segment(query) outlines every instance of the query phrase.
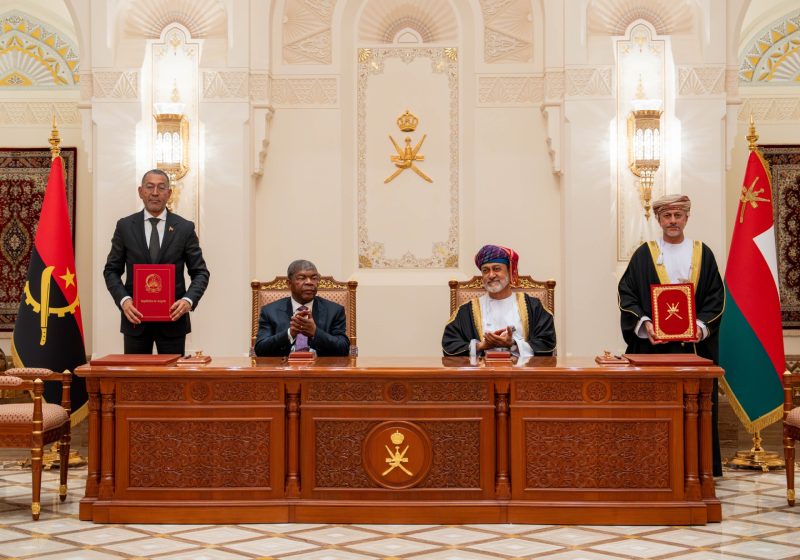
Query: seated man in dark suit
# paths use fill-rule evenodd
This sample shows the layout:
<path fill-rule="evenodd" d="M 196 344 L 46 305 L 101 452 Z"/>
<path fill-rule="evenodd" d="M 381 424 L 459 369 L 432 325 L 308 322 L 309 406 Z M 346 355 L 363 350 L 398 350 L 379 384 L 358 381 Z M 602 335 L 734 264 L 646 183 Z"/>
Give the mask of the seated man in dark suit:
<path fill-rule="evenodd" d="M 340 304 L 316 296 L 320 277 L 314 264 L 306 260 L 296 260 L 289 265 L 287 273 L 291 296 L 279 300 L 262 307 L 259 318 L 259 327 L 254 349 L 256 356 L 285 356 L 294 351 L 314 351 L 319 356 L 348 356 L 350 348 L 350 342 L 346 330 L 345 310 Z"/>

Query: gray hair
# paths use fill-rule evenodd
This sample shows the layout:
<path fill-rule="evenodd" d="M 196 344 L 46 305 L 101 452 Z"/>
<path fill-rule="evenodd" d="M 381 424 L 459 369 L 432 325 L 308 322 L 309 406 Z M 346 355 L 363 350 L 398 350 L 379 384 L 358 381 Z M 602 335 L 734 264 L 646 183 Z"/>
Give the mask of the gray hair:
<path fill-rule="evenodd" d="M 311 262 L 307 260 L 302 259 L 298 259 L 290 263 L 287 270 L 287 277 L 291 280 L 295 273 L 304 270 L 312 270 L 316 273 L 318 272 L 316 266 Z"/>
<path fill-rule="evenodd" d="M 168 188 L 170 188 L 170 179 L 168 175 L 161 169 L 156 168 L 148 171 L 143 175 L 140 185 L 144 187 L 146 177 L 151 174 L 159 175 L 166 179 L 166 183 Z"/>

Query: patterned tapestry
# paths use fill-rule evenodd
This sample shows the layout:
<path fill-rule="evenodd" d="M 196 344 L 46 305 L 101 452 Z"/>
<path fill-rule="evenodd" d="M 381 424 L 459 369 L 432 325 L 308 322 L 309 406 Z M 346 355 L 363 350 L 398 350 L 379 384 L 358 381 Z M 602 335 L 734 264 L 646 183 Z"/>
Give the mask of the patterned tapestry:
<path fill-rule="evenodd" d="M 35 237 L 36 229 L 50 170 L 51 156 L 49 148 L 20 149 L 16 148 L 0 148 L 0 331 L 13 331 Z M 61 148 L 61 155 L 65 163 L 65 170 L 68 211 L 74 239 L 76 158 L 77 154 L 76 148 Z"/>
<path fill-rule="evenodd" d="M 765 145 L 760 147 L 771 170 L 776 230 L 776 238 L 782 319 L 784 328 L 800 329 L 800 145 Z"/>

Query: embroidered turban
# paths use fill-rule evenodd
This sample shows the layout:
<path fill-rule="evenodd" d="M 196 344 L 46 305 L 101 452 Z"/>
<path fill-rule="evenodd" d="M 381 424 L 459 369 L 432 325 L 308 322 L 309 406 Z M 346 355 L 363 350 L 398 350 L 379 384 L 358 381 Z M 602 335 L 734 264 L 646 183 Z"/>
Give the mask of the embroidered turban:
<path fill-rule="evenodd" d="M 478 252 L 475 257 L 475 264 L 480 269 L 484 264 L 491 263 L 502 263 L 508 266 L 511 278 L 510 278 L 512 285 L 516 285 L 518 281 L 518 265 L 519 255 L 512 249 L 506 247 L 495 245 L 484 245 Z"/>
<path fill-rule="evenodd" d="M 688 196 L 684 195 L 677 194 L 673 195 L 667 195 L 660 198 L 654 202 L 652 206 L 655 214 L 657 216 L 663 211 L 667 209 L 677 209 L 682 210 L 688 214 L 691 208 L 691 202 Z"/>

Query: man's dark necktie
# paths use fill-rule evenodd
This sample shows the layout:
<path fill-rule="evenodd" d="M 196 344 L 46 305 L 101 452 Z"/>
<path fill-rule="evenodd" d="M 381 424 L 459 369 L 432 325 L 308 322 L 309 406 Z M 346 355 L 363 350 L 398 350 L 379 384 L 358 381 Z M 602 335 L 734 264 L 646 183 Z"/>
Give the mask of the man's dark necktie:
<path fill-rule="evenodd" d="M 295 351 L 302 352 L 309 351 L 309 346 L 308 337 L 302 333 L 298 333 L 295 340 Z M 309 310 L 304 304 L 298 308 L 298 312 Z"/>
<path fill-rule="evenodd" d="M 152 263 L 157 263 L 160 246 L 157 225 L 160 219 L 152 216 L 149 220 L 152 226 L 151 231 L 149 242 L 149 251 Z"/>

